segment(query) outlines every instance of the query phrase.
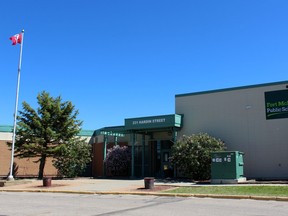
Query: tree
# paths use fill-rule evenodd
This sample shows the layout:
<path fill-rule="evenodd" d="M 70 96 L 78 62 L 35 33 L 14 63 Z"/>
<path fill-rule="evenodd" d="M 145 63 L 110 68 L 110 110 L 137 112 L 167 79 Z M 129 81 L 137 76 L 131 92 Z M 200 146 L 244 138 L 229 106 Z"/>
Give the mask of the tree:
<path fill-rule="evenodd" d="M 37 95 L 37 101 L 39 106 L 37 110 L 34 110 L 25 100 L 22 104 L 23 110 L 19 112 L 15 146 L 15 156 L 21 158 L 27 158 L 36 157 L 36 163 L 39 163 L 38 178 L 42 180 L 47 157 L 54 157 L 59 153 L 64 146 L 69 145 L 70 141 L 79 133 L 81 129 L 82 121 L 77 120 L 78 110 L 75 110 L 75 108 L 70 101 L 62 102 L 62 98 L 59 96 L 55 98 L 51 97 L 47 92 L 44 91 Z"/>
<path fill-rule="evenodd" d="M 195 180 L 203 180 L 210 179 L 211 173 L 211 152 L 224 150 L 225 148 L 224 142 L 216 138 L 211 136 L 206 133 L 201 133 L 197 134 L 194 134 L 190 136 L 184 136 L 172 146 L 172 151 L 171 162 L 187 177 L 189 177 Z"/>
<path fill-rule="evenodd" d="M 106 172 L 112 175 L 113 176 L 124 176 L 128 174 L 128 169 L 130 164 L 131 158 L 131 154 L 130 149 L 126 146 L 121 147 L 117 145 L 115 146 L 113 146 L 113 148 L 108 149 L 108 152 L 106 156 L 105 162 L 106 168 Z"/>
<path fill-rule="evenodd" d="M 57 155 L 53 161 L 53 164 L 58 170 L 61 175 L 64 176 L 72 178 L 77 176 L 83 172 L 87 165 L 92 160 L 91 151 L 92 146 L 79 137 L 74 137 L 69 143 L 69 145 L 62 145 Z"/>

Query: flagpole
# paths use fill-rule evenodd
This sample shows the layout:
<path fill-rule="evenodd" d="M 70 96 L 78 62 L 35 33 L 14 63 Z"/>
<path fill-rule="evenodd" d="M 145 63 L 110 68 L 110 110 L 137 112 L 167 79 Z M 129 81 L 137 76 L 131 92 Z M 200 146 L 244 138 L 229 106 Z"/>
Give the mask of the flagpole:
<path fill-rule="evenodd" d="M 8 177 L 7 180 L 14 180 L 13 173 L 14 154 L 15 143 L 16 133 L 17 116 L 18 108 L 18 101 L 20 82 L 20 75 L 22 60 L 22 53 L 24 38 L 24 30 L 22 30 L 22 38 L 20 46 L 20 51 L 18 69 L 18 75 L 17 79 L 16 96 L 15 106 L 14 119 L 13 132 L 12 141 L 11 157 L 10 168 L 10 172 Z"/>

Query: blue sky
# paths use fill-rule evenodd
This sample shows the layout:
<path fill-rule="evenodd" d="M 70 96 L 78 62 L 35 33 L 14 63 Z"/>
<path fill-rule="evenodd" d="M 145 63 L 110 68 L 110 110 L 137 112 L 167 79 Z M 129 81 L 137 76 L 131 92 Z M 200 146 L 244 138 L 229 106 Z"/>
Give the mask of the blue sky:
<path fill-rule="evenodd" d="M 156 0 L 63 0 L 59 1 L 16 0 L 12 1 L 0 1 L 0 70 L 1 76 L 0 125 L 13 125 L 17 73 L 20 45 L 12 46 L 9 37 L 25 29 L 19 100 L 19 110 L 23 101 L 28 102 L 33 108 L 37 109 L 36 95 L 44 90 L 55 97 L 61 95 L 64 102 L 70 100 L 79 111 L 78 119 L 83 120 L 83 129 L 92 130 L 107 126 L 123 125 L 126 118 L 171 114 L 175 113 L 175 95 L 179 94 L 281 81 L 287 80 L 288 62 L 288 0 Z"/>

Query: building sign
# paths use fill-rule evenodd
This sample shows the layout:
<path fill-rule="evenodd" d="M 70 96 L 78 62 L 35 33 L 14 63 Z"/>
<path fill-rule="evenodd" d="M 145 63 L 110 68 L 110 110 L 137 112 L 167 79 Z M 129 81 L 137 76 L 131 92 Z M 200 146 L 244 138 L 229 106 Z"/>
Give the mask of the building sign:
<path fill-rule="evenodd" d="M 166 122 L 166 118 L 154 118 L 156 119 L 152 119 L 138 120 L 134 120 L 132 121 L 132 125 L 142 125 L 151 124 L 164 123 Z"/>
<path fill-rule="evenodd" d="M 145 129 L 159 128 L 172 127 L 181 127 L 181 115 L 180 115 L 174 114 L 176 115 L 171 115 L 155 116 L 149 117 L 137 118 L 125 119 L 125 128 L 126 130 Z"/>
<path fill-rule="evenodd" d="M 94 132 L 93 136 L 104 135 L 109 136 L 120 137 L 124 137 L 125 135 L 125 130 L 124 126 L 117 126 L 115 127 L 107 127 L 99 129 L 95 131 Z"/>
<path fill-rule="evenodd" d="M 125 135 L 125 134 L 117 132 L 109 131 L 100 131 L 100 133 L 98 134 L 102 135 L 113 136 L 120 137 L 124 137 Z"/>
<path fill-rule="evenodd" d="M 265 103 L 266 115 L 266 119 L 273 119 L 288 118 L 288 90 L 281 90 L 277 91 L 265 92 Z"/>

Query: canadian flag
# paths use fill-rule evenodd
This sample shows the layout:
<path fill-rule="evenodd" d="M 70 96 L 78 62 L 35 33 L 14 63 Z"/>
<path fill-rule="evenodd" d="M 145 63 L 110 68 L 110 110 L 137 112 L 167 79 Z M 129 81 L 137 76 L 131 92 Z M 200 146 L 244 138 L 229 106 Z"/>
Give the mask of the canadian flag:
<path fill-rule="evenodd" d="M 22 40 L 22 33 L 18 34 L 17 34 L 9 38 L 11 41 L 12 39 L 12 45 L 16 45 L 17 43 L 21 44 Z"/>

